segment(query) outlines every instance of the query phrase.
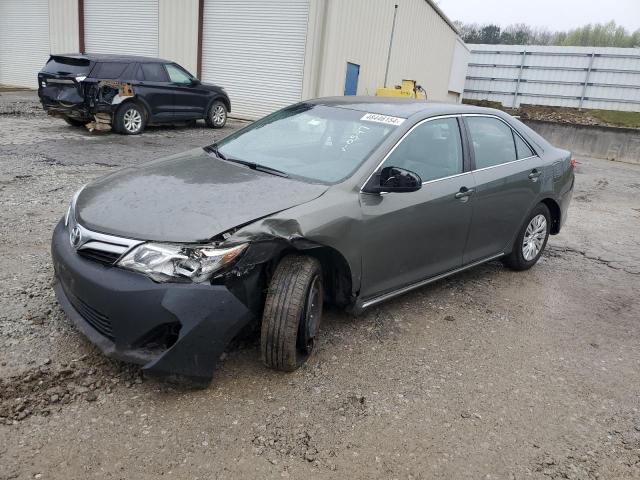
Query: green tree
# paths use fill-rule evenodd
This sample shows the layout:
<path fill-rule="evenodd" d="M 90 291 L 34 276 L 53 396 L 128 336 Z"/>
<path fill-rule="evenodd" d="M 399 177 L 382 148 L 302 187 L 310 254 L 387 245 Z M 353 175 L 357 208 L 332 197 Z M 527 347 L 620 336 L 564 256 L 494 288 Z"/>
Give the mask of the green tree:
<path fill-rule="evenodd" d="M 640 29 L 630 32 L 613 21 L 606 23 L 590 24 L 566 31 L 560 31 L 552 32 L 544 28 L 534 28 L 525 24 L 514 24 L 503 28 L 495 24 L 480 25 L 476 24 L 465 24 L 461 22 L 455 23 L 465 43 L 532 45 L 592 46 L 597 47 L 640 47 Z"/>

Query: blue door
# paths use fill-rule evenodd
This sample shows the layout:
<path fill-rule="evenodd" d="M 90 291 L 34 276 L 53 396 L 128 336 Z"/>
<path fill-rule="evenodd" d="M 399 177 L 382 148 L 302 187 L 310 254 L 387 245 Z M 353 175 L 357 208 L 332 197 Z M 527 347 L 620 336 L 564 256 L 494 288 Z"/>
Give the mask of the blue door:
<path fill-rule="evenodd" d="M 357 89 L 358 81 L 360 66 L 356 64 L 351 63 L 347 63 L 346 77 L 345 82 L 344 95 L 357 95 Z"/>

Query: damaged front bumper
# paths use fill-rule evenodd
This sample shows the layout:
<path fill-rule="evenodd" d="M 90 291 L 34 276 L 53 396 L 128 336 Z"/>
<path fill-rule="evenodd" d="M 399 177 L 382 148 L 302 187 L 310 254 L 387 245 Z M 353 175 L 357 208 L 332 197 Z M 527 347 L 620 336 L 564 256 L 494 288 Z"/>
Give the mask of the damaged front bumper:
<path fill-rule="evenodd" d="M 68 233 L 61 220 L 54 232 L 52 242 L 52 256 L 57 283 L 54 288 L 60 305 L 79 329 L 108 356 L 129 362 L 143 365 L 143 371 L 150 375 L 164 378 L 185 380 L 202 385 L 210 382 L 217 361 L 229 342 L 254 318 L 254 314 L 224 285 L 168 283 L 156 283 L 144 275 L 111 266 L 106 266 L 78 255 L 70 243 Z"/>

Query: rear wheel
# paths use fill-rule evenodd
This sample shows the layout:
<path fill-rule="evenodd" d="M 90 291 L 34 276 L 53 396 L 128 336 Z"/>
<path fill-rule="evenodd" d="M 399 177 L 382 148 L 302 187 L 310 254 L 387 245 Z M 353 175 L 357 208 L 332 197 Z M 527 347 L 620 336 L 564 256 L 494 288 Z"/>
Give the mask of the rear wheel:
<path fill-rule="evenodd" d="M 515 241 L 512 252 L 507 256 L 503 258 L 503 263 L 508 267 L 514 270 L 527 270 L 537 263 L 547 243 L 550 231 L 550 213 L 548 207 L 542 203 L 537 205 L 527 218 Z"/>
<path fill-rule="evenodd" d="M 227 119 L 227 109 L 223 102 L 218 100 L 214 101 L 209 110 L 205 119 L 207 126 L 214 128 L 221 128 L 225 126 Z"/>
<path fill-rule="evenodd" d="M 134 103 L 126 103 L 119 108 L 115 116 L 115 130 L 120 133 L 127 135 L 136 135 L 142 133 L 146 126 L 146 112 L 142 107 Z"/>
<path fill-rule="evenodd" d="M 71 126 L 76 127 L 82 127 L 84 126 L 89 122 L 81 120 L 69 117 L 64 117 L 65 122 Z"/>
<path fill-rule="evenodd" d="M 321 266 L 316 258 L 300 255 L 290 255 L 283 258 L 277 267 L 270 283 L 266 298 L 262 322 L 261 337 L 262 361 L 270 368 L 285 371 L 293 371 L 303 364 L 313 352 L 316 342 L 316 337 L 322 316 L 323 300 L 323 287 Z"/>

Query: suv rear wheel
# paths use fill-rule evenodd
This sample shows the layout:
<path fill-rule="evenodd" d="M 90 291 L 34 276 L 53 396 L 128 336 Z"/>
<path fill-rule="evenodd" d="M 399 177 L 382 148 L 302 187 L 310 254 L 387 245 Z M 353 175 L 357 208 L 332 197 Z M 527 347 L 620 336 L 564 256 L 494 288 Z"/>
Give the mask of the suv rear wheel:
<path fill-rule="evenodd" d="M 142 133 L 146 126 L 146 114 L 145 109 L 135 103 L 126 103 L 119 108 L 115 116 L 114 123 L 115 131 L 127 135 L 134 135 Z"/>
<path fill-rule="evenodd" d="M 208 111 L 205 120 L 208 127 L 215 128 L 221 128 L 225 126 L 227 119 L 227 109 L 223 102 L 216 100 L 212 104 Z"/>
<path fill-rule="evenodd" d="M 69 117 L 64 117 L 65 122 L 71 126 L 76 127 L 81 127 L 85 126 L 88 122 Z"/>
<path fill-rule="evenodd" d="M 512 252 L 502 259 L 503 263 L 510 268 L 518 271 L 527 270 L 537 263 L 547 243 L 550 231 L 550 213 L 548 207 L 540 202 L 528 216 L 525 222 L 515 241 Z"/>
<path fill-rule="evenodd" d="M 321 267 L 319 261 L 312 257 L 301 255 L 288 255 L 280 261 L 270 282 L 264 308 L 261 331 L 261 349 L 263 362 L 270 368 L 285 371 L 293 371 L 303 364 L 313 352 L 316 337 L 322 316 L 323 302 L 323 288 Z"/>

